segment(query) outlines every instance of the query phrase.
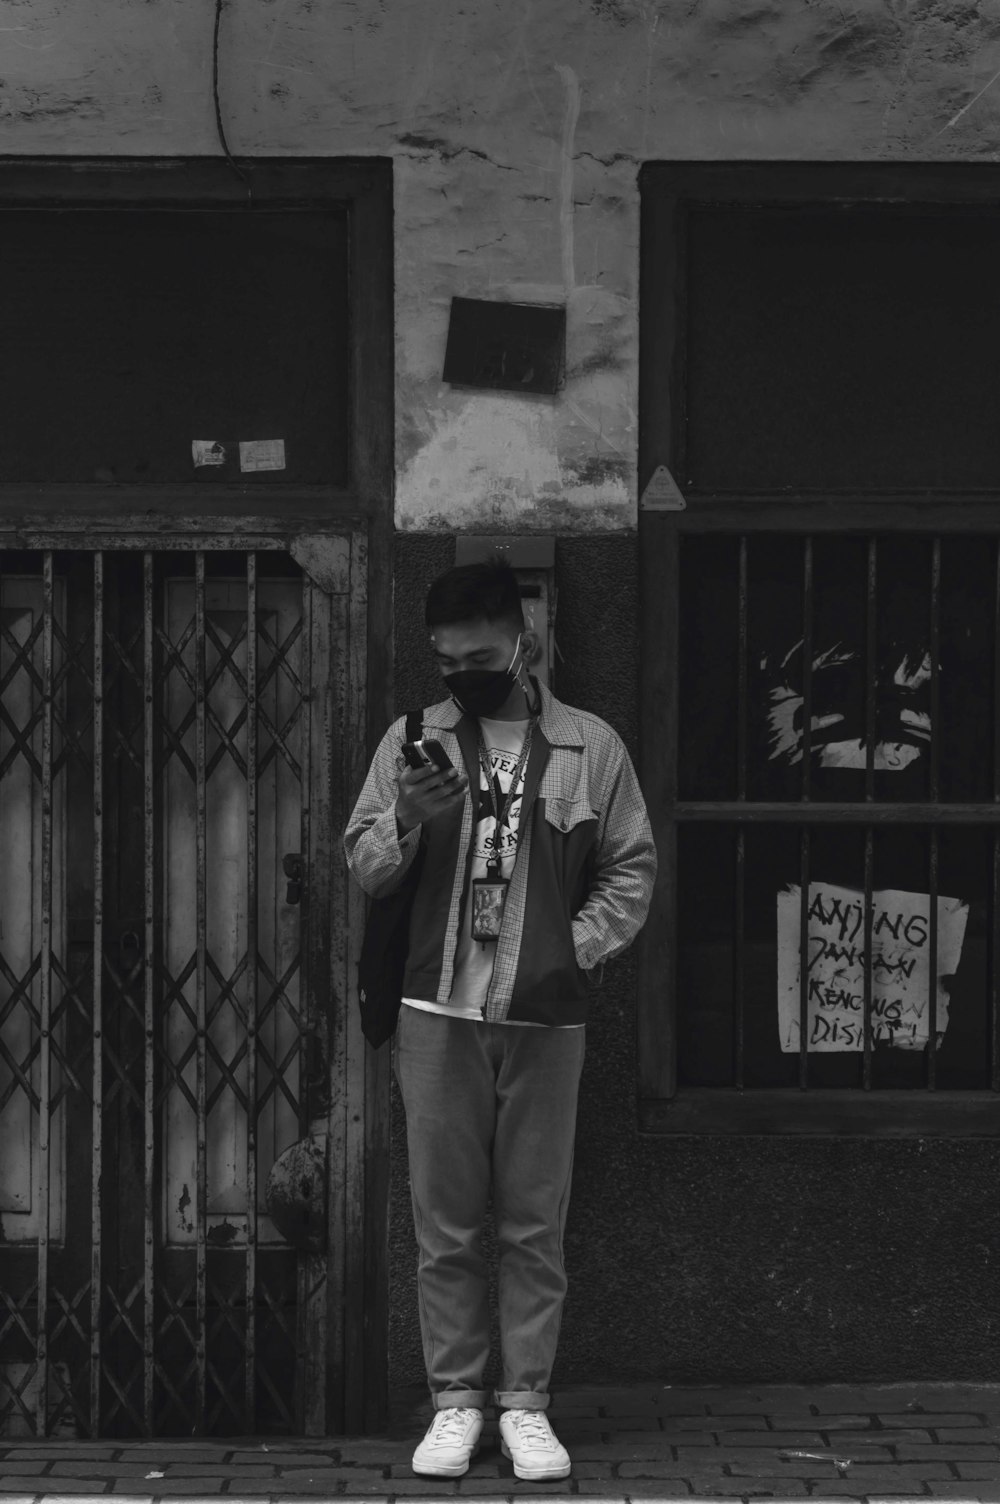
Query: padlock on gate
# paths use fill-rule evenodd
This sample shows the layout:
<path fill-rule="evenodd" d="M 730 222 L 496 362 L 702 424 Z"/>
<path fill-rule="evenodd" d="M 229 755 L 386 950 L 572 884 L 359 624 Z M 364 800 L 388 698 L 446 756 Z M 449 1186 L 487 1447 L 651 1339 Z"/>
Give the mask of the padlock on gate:
<path fill-rule="evenodd" d="M 282 869 L 287 879 L 285 903 L 291 905 L 300 904 L 304 874 L 304 863 L 300 854 L 290 853 L 284 855 L 282 859 Z"/>
<path fill-rule="evenodd" d="M 320 1253 L 325 1249 L 327 1240 L 327 1210 L 326 1177 L 327 1144 L 325 1138 L 307 1138 L 298 1141 L 285 1150 L 273 1164 L 265 1185 L 265 1202 L 268 1213 L 281 1236 L 302 1253 Z"/>

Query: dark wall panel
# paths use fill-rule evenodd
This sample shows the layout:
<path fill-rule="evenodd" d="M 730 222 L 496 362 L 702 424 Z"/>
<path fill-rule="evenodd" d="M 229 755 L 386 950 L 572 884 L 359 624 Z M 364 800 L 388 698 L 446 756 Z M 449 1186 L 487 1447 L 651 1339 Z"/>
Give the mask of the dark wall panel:
<path fill-rule="evenodd" d="M 0 410 L 3 414 L 0 481 L 159 483 L 345 483 L 347 475 L 348 277 L 346 212 L 256 211 L 10 210 L 0 219 Z M 284 440 L 284 470 L 240 471 L 238 441 Z M 192 440 L 220 441 L 227 449 L 227 463 L 194 469 Z"/>
<path fill-rule="evenodd" d="M 704 489 L 974 488 L 996 486 L 1000 439 L 993 398 L 1000 372 L 1000 309 L 996 273 L 1000 244 L 1000 216 L 992 212 L 916 212 L 856 206 L 846 208 L 698 208 L 691 213 L 688 252 L 688 414 L 686 482 Z"/>
<path fill-rule="evenodd" d="M 566 1242 L 570 1282 L 555 1382 L 682 1382 L 948 1379 L 993 1380 L 1000 1318 L 1000 1205 L 995 1190 L 1000 1170 L 1000 1146 L 992 1141 L 641 1137 L 635 1127 L 635 967 L 630 955 L 609 966 L 606 985 L 592 1013 L 579 1111 L 574 1186 Z M 634 748 L 638 720 L 636 539 L 619 536 L 558 539 L 557 693 L 611 720 Z M 441 536 L 403 536 L 396 541 L 396 672 L 401 704 L 440 694 L 425 645 L 421 602 L 429 579 L 452 562 L 453 541 Z M 391 1383 L 423 1383 L 414 1280 L 415 1261 L 401 1105 L 393 1095 L 391 1257 Z"/>

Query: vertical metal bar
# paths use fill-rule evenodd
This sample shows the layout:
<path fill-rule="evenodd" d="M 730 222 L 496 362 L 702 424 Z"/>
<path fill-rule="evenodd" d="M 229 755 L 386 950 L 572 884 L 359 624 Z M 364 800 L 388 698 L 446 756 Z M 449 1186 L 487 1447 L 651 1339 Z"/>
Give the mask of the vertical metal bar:
<path fill-rule="evenodd" d="M 813 538 L 809 534 L 803 539 L 802 582 L 802 765 L 801 798 L 804 803 L 811 798 L 811 745 L 814 609 Z"/>
<path fill-rule="evenodd" d="M 672 513 L 643 513 L 643 540 L 639 561 L 641 590 L 648 609 L 647 630 L 640 648 L 640 674 L 647 702 L 658 709 L 643 720 L 639 760 L 660 859 L 653 901 L 657 921 L 646 925 L 639 940 L 640 987 L 645 996 L 658 998 L 658 1006 L 640 1010 L 636 1035 L 636 1069 L 640 1099 L 672 1100 L 677 1093 L 678 943 L 679 856 L 675 807 L 678 795 L 679 753 L 679 646 L 681 609 L 679 584 L 682 574 L 682 538 Z"/>
<path fill-rule="evenodd" d="M 940 645 L 941 539 L 935 535 L 932 541 L 930 592 L 930 685 L 929 800 L 933 811 L 939 802 L 940 706 L 939 660 Z M 932 823 L 929 834 L 929 947 L 928 1002 L 927 1086 L 930 1091 L 936 1090 L 937 1014 L 938 898 L 938 830 Z"/>
<path fill-rule="evenodd" d="M 998 973 L 998 959 L 1000 955 L 1000 833 L 995 823 L 992 828 L 991 930 L 990 941 L 991 1013 L 991 1082 L 991 1089 L 995 1092 L 1000 1092 L 1000 977 Z"/>
<path fill-rule="evenodd" d="M 735 902 L 733 964 L 734 1035 L 733 1039 L 734 1075 L 736 1089 L 743 1090 L 745 1082 L 745 914 L 746 852 L 745 829 L 741 823 L 736 832 Z M 748 735 L 748 539 L 744 533 L 738 540 L 738 631 L 737 654 L 738 689 L 737 702 L 737 798 L 744 801 L 747 796 Z"/>
<path fill-rule="evenodd" d="M 306 872 L 300 902 L 300 991 L 299 1112 L 299 1132 L 303 1135 L 308 1131 L 311 1113 L 309 1099 L 308 1025 L 313 1012 L 313 988 L 315 980 L 311 971 L 310 922 L 312 910 L 309 865 L 312 853 L 313 708 L 312 661 L 312 640 L 315 606 L 312 579 L 304 572 L 302 578 L 303 630 L 301 636 L 301 659 L 305 699 L 302 728 L 301 783 L 300 797 L 301 813 L 301 851 Z"/>
<path fill-rule="evenodd" d="M 927 1086 L 930 1091 L 935 1091 L 937 1083 L 936 1069 L 938 930 L 938 830 L 932 824 L 929 834 L 930 845 L 929 854 L 929 949 L 928 974 L 928 1004 Z"/>
<path fill-rule="evenodd" d="M 734 1039 L 733 1043 L 734 1063 L 734 1080 L 736 1089 L 743 1090 L 745 1083 L 745 915 L 746 869 L 745 828 L 741 823 L 736 832 L 735 902 L 733 963 L 734 967 Z"/>
<path fill-rule="evenodd" d="M 866 593 L 865 659 L 865 799 L 871 801 L 874 797 L 874 774 L 875 740 L 877 732 L 877 602 L 877 538 L 873 535 L 868 538 Z"/>
<path fill-rule="evenodd" d="M 865 663 L 865 799 L 870 803 L 874 798 L 874 768 L 877 727 L 878 658 L 877 631 L 877 538 L 873 535 L 868 538 L 866 594 Z M 863 1087 L 870 1091 L 872 1084 L 873 879 L 874 863 L 873 829 L 869 823 L 865 828 L 864 875 Z"/>
<path fill-rule="evenodd" d="M 800 832 L 800 941 L 799 957 L 800 979 L 799 1018 L 800 1035 L 799 1054 L 799 1088 L 804 1091 L 808 1088 L 809 1046 L 808 1030 L 809 946 L 810 871 L 810 828 L 802 825 Z"/>
<path fill-rule="evenodd" d="M 929 683 L 930 697 L 929 788 L 930 804 L 937 805 L 940 797 L 940 722 L 939 711 L 940 689 L 940 651 L 941 537 L 933 537 L 932 546 L 930 591 L 930 679 Z"/>
<path fill-rule="evenodd" d="M 199 549 L 195 555 L 196 757 L 196 1180 L 196 1299 L 195 1303 L 196 1407 L 195 1425 L 198 1432 L 204 1432 L 206 1419 L 207 1333 L 207 1119 L 206 1096 L 207 1040 L 207 897 L 206 724 L 206 610 L 205 553 Z"/>
<path fill-rule="evenodd" d="M 246 1119 L 247 1203 L 245 1382 L 245 1427 L 248 1434 L 255 1432 L 256 1266 L 258 1225 L 257 1218 L 257 1018 L 258 996 L 258 730 L 257 645 L 257 557 L 251 551 L 247 556 L 247 934 L 247 1115 Z"/>
<path fill-rule="evenodd" d="M 869 824 L 865 829 L 864 870 L 864 932 L 863 1017 L 863 1089 L 870 1090 L 872 1086 L 872 995 L 873 973 L 872 957 L 873 937 L 873 900 L 874 862 L 873 829 Z"/>
<path fill-rule="evenodd" d="M 802 578 L 802 769 L 800 796 L 803 803 L 808 803 L 811 795 L 811 756 L 812 682 L 814 622 L 813 539 L 808 534 L 803 541 Z M 800 1002 L 799 1088 L 804 1091 L 808 1088 L 809 1062 L 808 1016 L 809 948 L 810 829 L 803 826 L 800 835 Z"/>
<path fill-rule="evenodd" d="M 737 646 L 738 682 L 737 711 L 737 798 L 744 801 L 747 796 L 748 709 L 748 540 L 745 534 L 739 537 L 738 576 L 738 642 Z"/>
<path fill-rule="evenodd" d="M 330 880 L 335 863 L 332 836 L 340 822 L 334 814 L 333 787 L 345 778 L 346 762 L 337 755 L 333 722 L 346 723 L 356 717 L 351 670 L 356 646 L 350 635 L 350 602 L 346 593 L 327 593 L 314 584 L 310 591 L 308 666 L 310 736 L 308 884 L 309 1026 L 312 1042 L 309 1100 L 310 1133 L 326 1135 L 326 1251 L 308 1259 L 309 1280 L 306 1435 L 328 1435 L 332 1431 L 356 1432 L 360 1428 L 367 1346 L 366 1325 L 358 1320 L 366 1273 L 364 1237 L 365 1199 L 371 1188 L 366 1174 L 365 1151 L 365 1046 L 354 1012 L 328 1003 L 340 997 L 344 932 L 338 922 L 343 912 Z"/>
<path fill-rule="evenodd" d="M 992 827 L 992 858 L 990 962 L 991 994 L 991 1089 L 1000 1093 L 1000 831 L 995 823 Z M 994 574 L 993 682 L 993 803 L 1000 803 L 1000 535 L 995 541 Z"/>
<path fill-rule="evenodd" d="M 144 1425 L 147 1436 L 154 1432 L 155 1318 L 155 1222 L 155 1023 L 154 1004 L 155 893 L 154 714 L 154 555 L 146 551 L 143 561 L 143 690 L 144 712 L 143 750 L 144 896 L 144 1268 L 143 1276 L 144 1344 Z"/>
<path fill-rule="evenodd" d="M 103 645 L 104 623 L 104 554 L 99 551 L 94 553 L 93 576 L 93 934 L 92 976 L 91 1253 L 90 1320 L 90 1434 L 95 1437 L 100 1433 L 102 1268 L 103 1074 L 103 960 L 104 938 L 103 839 L 103 734 L 104 720 L 103 697 L 104 673 Z"/>
<path fill-rule="evenodd" d="M 54 579 L 52 551 L 43 553 L 42 766 L 41 903 L 39 987 L 39 1080 L 38 1179 L 39 1213 L 36 1351 L 37 1381 L 36 1434 L 47 1435 L 48 1391 L 48 1361 L 47 1324 L 49 1268 L 51 1149 L 50 1101 L 51 1097 L 51 960 L 53 881 L 53 633 Z"/>
<path fill-rule="evenodd" d="M 385 1235 L 389 1208 L 388 1155 L 390 1065 L 385 1052 L 366 1051 L 362 1106 L 365 1124 L 363 1301 L 353 1301 L 353 1325 L 363 1330 L 363 1412 L 345 1402 L 345 1429 L 377 1433 L 385 1427 L 388 1392 L 388 1240 Z M 366 724 L 369 604 L 373 598 L 367 575 L 367 539 L 355 530 L 350 543 L 351 590 L 347 624 L 348 645 L 346 672 L 339 662 L 331 675 L 331 683 L 347 685 L 349 711 L 334 720 L 330 763 L 339 775 L 331 780 L 331 830 L 343 829 L 353 791 L 363 779 L 366 768 L 365 743 L 361 729 Z M 331 914 L 333 919 L 332 948 L 343 960 L 333 972 L 333 984 L 342 995 L 351 991 L 365 918 L 358 884 L 346 882 L 343 862 L 330 861 Z M 352 1375 L 349 1383 L 333 1384 L 334 1391 L 357 1393 L 358 1386 Z M 346 944 L 337 942 L 337 932 L 342 926 Z M 356 1087 L 351 1106 L 358 1100 Z"/>
<path fill-rule="evenodd" d="M 312 774 L 312 671 L 313 587 L 309 574 L 302 572 L 302 608 L 303 620 L 301 662 L 305 701 L 303 706 L 300 803 L 301 817 L 301 851 L 305 867 L 305 875 L 300 904 L 300 1004 L 299 1008 L 300 1030 L 298 1098 L 299 1104 L 299 1134 L 305 1135 L 308 1123 L 308 1086 L 306 1044 L 306 1026 L 310 1010 L 312 984 L 309 937 L 311 912 L 309 874 L 309 863 L 312 851 L 311 812 Z M 297 1316 L 296 1386 L 295 1406 L 297 1430 L 310 1435 L 309 1417 L 315 1412 L 316 1395 L 308 1392 L 312 1375 L 308 1359 L 313 1347 L 308 1335 L 310 1292 L 310 1261 L 300 1257 L 297 1266 L 296 1312 Z"/>

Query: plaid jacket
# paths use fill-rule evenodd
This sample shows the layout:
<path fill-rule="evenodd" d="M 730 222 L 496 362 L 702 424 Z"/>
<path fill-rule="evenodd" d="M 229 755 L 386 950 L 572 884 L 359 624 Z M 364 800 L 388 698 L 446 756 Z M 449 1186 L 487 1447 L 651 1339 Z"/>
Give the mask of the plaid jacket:
<path fill-rule="evenodd" d="M 490 1022 L 527 1021 L 551 1025 L 585 1022 L 588 1000 L 605 960 L 628 947 L 647 917 L 657 859 L 645 807 L 631 761 L 618 735 L 598 717 L 563 705 L 541 685 L 542 707 L 525 771 L 518 847 L 483 1018 Z M 398 839 L 395 812 L 398 765 L 406 718 L 397 719 L 382 739 L 343 838 L 349 868 L 362 887 L 374 897 L 390 892 L 400 883 L 422 840 L 426 853 L 412 913 L 404 995 L 446 1005 L 450 1001 L 459 926 L 465 923 L 472 853 L 473 799 L 470 792 L 461 807 Z M 423 711 L 424 734 L 440 741 L 456 766 L 466 765 L 471 791 L 479 788 L 477 724 L 448 699 Z"/>

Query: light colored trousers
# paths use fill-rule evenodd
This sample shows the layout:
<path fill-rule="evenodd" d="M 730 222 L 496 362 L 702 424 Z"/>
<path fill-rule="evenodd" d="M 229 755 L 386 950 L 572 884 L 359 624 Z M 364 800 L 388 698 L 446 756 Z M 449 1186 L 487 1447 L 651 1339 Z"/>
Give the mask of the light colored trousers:
<path fill-rule="evenodd" d="M 545 1409 L 567 1283 L 563 1255 L 563 1237 L 570 1192 L 578 1089 L 585 1048 L 584 1027 L 565 1029 L 492 1024 L 425 1012 L 403 1005 L 396 1036 L 395 1069 L 405 1109 L 414 1222 L 419 1251 L 417 1279 L 421 1331 L 429 1386 L 436 1409 L 485 1405 L 490 1397 L 481 1384 L 490 1349 L 488 1281 L 480 1237 L 492 1184 L 499 1257 L 499 1305 L 503 1382 L 494 1399 L 503 1408 Z"/>

